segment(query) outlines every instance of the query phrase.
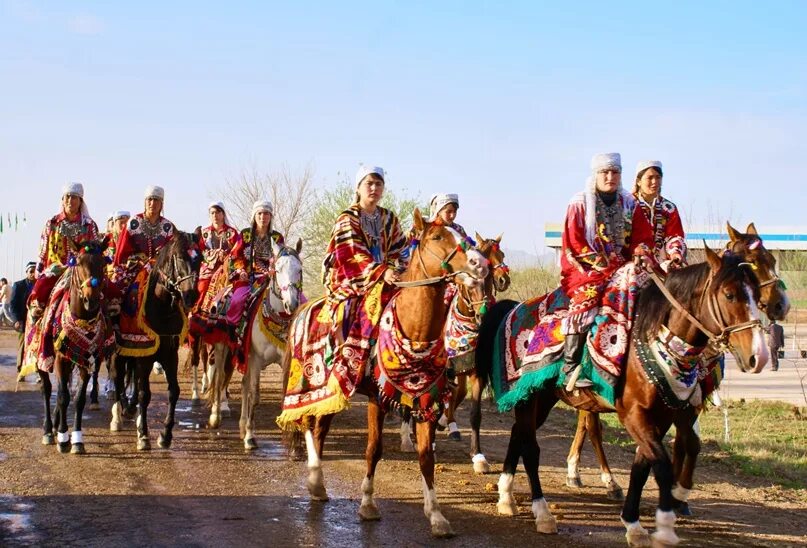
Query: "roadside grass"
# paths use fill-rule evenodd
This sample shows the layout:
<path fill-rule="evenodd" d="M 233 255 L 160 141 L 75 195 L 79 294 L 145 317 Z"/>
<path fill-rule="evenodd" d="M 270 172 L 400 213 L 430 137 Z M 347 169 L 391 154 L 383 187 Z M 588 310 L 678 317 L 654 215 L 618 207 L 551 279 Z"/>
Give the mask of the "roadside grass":
<path fill-rule="evenodd" d="M 725 442 L 724 417 L 723 409 L 712 407 L 700 415 L 700 422 L 702 446 L 699 460 L 721 463 L 738 473 L 765 479 L 782 487 L 801 491 L 803 497 L 807 502 L 807 409 L 781 402 L 730 400 L 723 403 L 728 412 L 729 440 Z M 600 415 L 604 425 L 604 441 L 617 446 L 633 448 L 635 444 L 619 422 L 614 413 Z M 674 427 L 666 439 L 671 443 L 674 432 Z"/>

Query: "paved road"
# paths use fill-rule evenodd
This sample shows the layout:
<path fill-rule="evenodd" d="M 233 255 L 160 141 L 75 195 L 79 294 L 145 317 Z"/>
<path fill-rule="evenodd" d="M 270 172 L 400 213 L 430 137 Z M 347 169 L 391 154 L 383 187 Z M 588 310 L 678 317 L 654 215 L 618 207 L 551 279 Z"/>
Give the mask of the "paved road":
<path fill-rule="evenodd" d="M 778 371 L 772 371 L 769 364 L 761 373 L 755 375 L 743 373 L 737 368 L 733 358 L 726 358 L 725 377 L 720 389 L 720 394 L 723 399 L 735 399 L 744 398 L 748 400 L 754 399 L 783 401 L 796 405 L 803 406 L 807 405 L 807 360 L 786 358 L 780 360 L 780 366 Z"/>

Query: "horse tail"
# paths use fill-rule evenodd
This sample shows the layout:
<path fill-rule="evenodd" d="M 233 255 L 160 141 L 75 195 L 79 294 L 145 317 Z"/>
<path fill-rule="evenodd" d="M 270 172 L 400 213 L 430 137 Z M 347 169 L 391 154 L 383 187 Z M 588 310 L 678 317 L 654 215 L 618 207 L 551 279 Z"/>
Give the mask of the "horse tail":
<path fill-rule="evenodd" d="M 493 372 L 494 352 L 495 339 L 500 326 L 508 315 L 519 303 L 513 300 L 501 300 L 491 307 L 483 317 L 480 327 L 475 354 L 475 362 L 476 372 L 483 388 L 491 381 Z"/>

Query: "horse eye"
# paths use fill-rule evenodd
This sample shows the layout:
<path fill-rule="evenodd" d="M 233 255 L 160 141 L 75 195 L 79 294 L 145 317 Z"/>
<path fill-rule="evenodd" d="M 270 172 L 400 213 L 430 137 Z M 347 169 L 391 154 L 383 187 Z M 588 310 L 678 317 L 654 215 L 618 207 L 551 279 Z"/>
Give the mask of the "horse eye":
<path fill-rule="evenodd" d="M 431 239 L 436 240 L 441 240 L 442 238 L 442 236 L 440 235 L 436 235 Z"/>
<path fill-rule="evenodd" d="M 728 301 L 730 301 L 730 302 L 735 300 L 735 295 L 732 293 L 725 293 L 725 296 Z"/>

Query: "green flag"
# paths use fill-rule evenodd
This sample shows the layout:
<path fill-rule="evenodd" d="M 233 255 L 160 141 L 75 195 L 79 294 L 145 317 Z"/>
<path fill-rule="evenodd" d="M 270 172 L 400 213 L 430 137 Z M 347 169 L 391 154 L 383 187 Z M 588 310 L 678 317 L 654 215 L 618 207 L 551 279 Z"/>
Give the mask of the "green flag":
<path fill-rule="evenodd" d="M 0 234 L 3 233 L 3 218 L 1 214 L 0 217 Z"/>

